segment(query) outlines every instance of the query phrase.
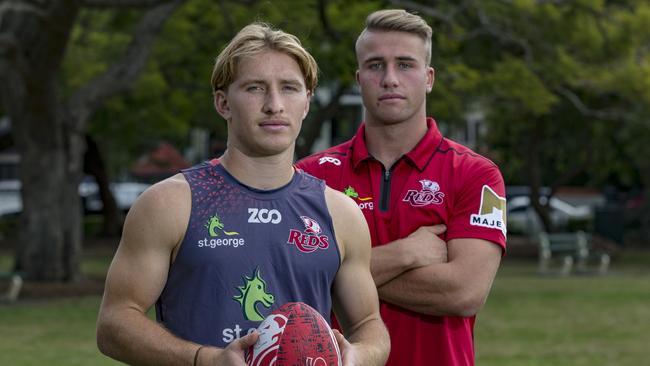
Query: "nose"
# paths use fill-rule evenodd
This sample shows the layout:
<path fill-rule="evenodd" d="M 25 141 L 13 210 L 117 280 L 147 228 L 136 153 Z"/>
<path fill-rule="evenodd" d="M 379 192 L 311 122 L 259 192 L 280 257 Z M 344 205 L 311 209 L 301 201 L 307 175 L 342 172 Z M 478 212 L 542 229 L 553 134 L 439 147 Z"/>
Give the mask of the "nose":
<path fill-rule="evenodd" d="M 397 87 L 399 84 L 399 80 L 397 76 L 397 74 L 394 68 L 394 67 L 389 66 L 385 68 L 385 72 L 382 79 L 382 87 L 391 89 Z"/>
<path fill-rule="evenodd" d="M 274 88 L 270 88 L 266 96 L 264 105 L 263 106 L 263 112 L 268 115 L 275 115 L 282 114 L 284 111 L 283 101 L 279 91 Z"/>

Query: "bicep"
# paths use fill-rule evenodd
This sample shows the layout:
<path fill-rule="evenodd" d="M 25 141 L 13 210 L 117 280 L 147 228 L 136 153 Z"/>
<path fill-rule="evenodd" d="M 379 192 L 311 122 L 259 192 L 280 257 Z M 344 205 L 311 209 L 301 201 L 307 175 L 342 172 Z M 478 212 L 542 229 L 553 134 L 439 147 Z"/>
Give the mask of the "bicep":
<path fill-rule="evenodd" d="M 104 306 L 129 307 L 145 312 L 150 308 L 157 299 L 161 292 L 167 279 L 172 253 L 178 242 L 180 226 L 176 224 L 173 210 L 164 209 L 165 203 L 158 201 L 159 193 L 145 192 L 131 209 L 126 219 L 120 244 L 108 272 L 104 297 Z"/>
<path fill-rule="evenodd" d="M 500 246 L 492 242 L 480 239 L 470 238 L 451 239 L 448 243 L 448 256 L 449 264 L 456 275 L 474 295 L 485 298 L 488 293 L 499 266 L 502 254 L 502 250 Z"/>
<path fill-rule="evenodd" d="M 362 323 L 378 314 L 378 298 L 376 288 L 370 272 L 370 260 L 371 248 L 369 231 L 362 213 L 352 201 L 349 205 L 344 202 L 343 207 L 334 210 L 333 214 L 337 238 L 342 249 L 343 257 L 341 265 L 334 281 L 333 292 L 334 309 L 338 319 L 346 333 L 353 332 Z"/>

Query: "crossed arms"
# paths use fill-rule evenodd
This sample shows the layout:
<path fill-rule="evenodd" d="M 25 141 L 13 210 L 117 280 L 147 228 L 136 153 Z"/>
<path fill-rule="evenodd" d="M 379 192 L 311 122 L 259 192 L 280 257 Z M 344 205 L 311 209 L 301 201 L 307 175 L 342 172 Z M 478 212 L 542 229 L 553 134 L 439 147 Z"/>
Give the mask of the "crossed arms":
<path fill-rule="evenodd" d="M 465 238 L 454 239 L 446 243 L 437 236 L 445 230 L 444 224 L 419 228 L 407 237 L 372 249 L 371 269 L 378 291 L 380 299 L 419 313 L 440 316 L 473 316 L 478 312 L 485 302 L 500 263 L 502 251 L 498 245 L 481 239 Z"/>

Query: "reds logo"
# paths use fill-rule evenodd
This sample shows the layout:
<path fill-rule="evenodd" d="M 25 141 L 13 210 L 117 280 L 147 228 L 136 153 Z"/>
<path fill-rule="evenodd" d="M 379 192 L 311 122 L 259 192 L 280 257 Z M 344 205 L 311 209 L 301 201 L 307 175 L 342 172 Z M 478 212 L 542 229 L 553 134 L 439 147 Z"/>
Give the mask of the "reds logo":
<path fill-rule="evenodd" d="M 440 188 L 439 184 L 436 182 L 424 179 L 419 181 L 423 188 L 419 191 L 413 190 L 408 191 L 403 199 L 403 202 L 409 202 L 412 206 L 417 207 L 425 206 L 431 204 L 440 204 L 443 202 L 444 194 L 443 192 L 439 192 Z"/>
<path fill-rule="evenodd" d="M 293 229 L 290 230 L 289 237 L 287 241 L 288 244 L 294 244 L 301 252 L 308 253 L 314 252 L 318 249 L 327 249 L 329 246 L 329 238 L 325 235 L 321 235 L 322 230 L 319 224 L 314 220 L 306 216 L 301 216 L 305 228 L 304 232 Z"/>
<path fill-rule="evenodd" d="M 254 347 L 252 352 L 247 353 L 247 364 L 253 366 L 271 365 L 275 364 L 277 357 L 277 352 L 275 352 L 280 346 L 279 341 L 288 321 L 288 318 L 279 314 L 272 314 L 263 321 L 258 328 L 259 332 L 259 338 Z"/>

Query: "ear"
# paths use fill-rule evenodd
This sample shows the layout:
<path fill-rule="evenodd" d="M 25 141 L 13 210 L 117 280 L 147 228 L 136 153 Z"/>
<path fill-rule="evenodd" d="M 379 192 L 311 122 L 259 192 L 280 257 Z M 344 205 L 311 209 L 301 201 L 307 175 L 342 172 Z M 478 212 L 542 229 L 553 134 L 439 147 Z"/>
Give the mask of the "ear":
<path fill-rule="evenodd" d="M 231 116 L 231 112 L 228 101 L 226 93 L 222 90 L 217 90 L 214 94 L 214 105 L 216 110 L 226 121 L 230 121 Z"/>
<path fill-rule="evenodd" d="M 359 83 L 359 69 L 357 69 L 355 73 L 355 78 L 358 85 Z"/>
<path fill-rule="evenodd" d="M 427 77 L 427 83 L 426 87 L 427 93 L 431 92 L 433 85 L 435 81 L 435 71 L 433 67 L 427 67 L 426 71 Z"/>
<path fill-rule="evenodd" d="M 313 91 L 307 91 L 307 98 L 306 103 L 303 114 L 302 119 L 304 120 L 306 117 L 309 111 L 311 98 L 313 93 Z"/>

